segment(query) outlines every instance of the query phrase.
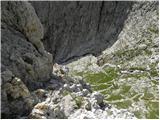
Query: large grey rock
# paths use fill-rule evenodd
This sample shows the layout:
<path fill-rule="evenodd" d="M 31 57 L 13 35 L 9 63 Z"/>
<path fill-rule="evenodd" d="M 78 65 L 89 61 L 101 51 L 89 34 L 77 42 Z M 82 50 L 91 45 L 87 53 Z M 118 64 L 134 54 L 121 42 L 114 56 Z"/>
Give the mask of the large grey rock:
<path fill-rule="evenodd" d="M 51 2 L 31 2 L 34 7 L 37 14 L 44 27 L 44 37 L 43 41 L 46 49 L 54 55 L 54 60 L 59 63 L 62 63 L 87 54 L 97 54 L 114 43 L 119 33 L 123 27 L 124 21 L 125 21 L 133 3 L 134 2 L 103 2 L 87 2 L 81 1 L 73 2 L 75 1 L 58 2 L 53 1 Z"/>
<path fill-rule="evenodd" d="M 93 92 L 91 96 L 91 98 L 95 98 L 93 99 L 97 100 L 97 104 L 99 104 L 103 103 L 104 97 L 103 95 L 98 92 Z"/>
<path fill-rule="evenodd" d="M 75 111 L 76 106 L 77 106 L 75 101 L 72 97 L 71 95 L 66 95 L 68 96 L 63 97 L 61 103 L 60 107 L 61 105 L 61 110 L 62 108 L 66 117 L 67 117 Z"/>
<path fill-rule="evenodd" d="M 31 88 L 35 87 L 34 86 L 35 81 L 47 81 L 52 71 L 52 58 L 51 54 L 47 53 L 44 49 L 41 39 L 43 38 L 43 29 L 41 24 L 35 12 L 33 7 L 27 2 L 2 2 L 2 26 L 1 30 L 2 34 L 2 42 L 1 40 L 2 46 L 2 64 L 8 69 L 15 75 L 23 80 L 25 84 Z"/>
<path fill-rule="evenodd" d="M 43 45 L 41 41 L 40 41 L 43 37 L 43 29 L 41 24 L 35 12 L 33 7 L 27 2 L 2 2 L 2 22 L 6 24 L 11 27 L 12 27 L 18 31 L 22 32 L 28 39 L 35 47 L 39 50 L 43 49 Z M 3 27 L 3 24 L 2 25 Z"/>
<path fill-rule="evenodd" d="M 22 1 L 16 2 L 17 1 L 11 2 L 6 2 L 2 2 L 1 27 L 1 62 L 2 82 L 1 86 L 2 90 L 1 92 L 2 100 L 2 106 L 1 108 L 2 118 L 16 118 L 19 116 L 24 116 L 28 114 L 31 110 L 33 103 L 29 90 L 42 86 L 42 81 L 47 81 L 50 77 L 52 70 L 52 56 L 44 50 L 43 43 L 40 41 L 43 37 L 43 29 L 41 24 L 35 12 L 33 7 L 27 2 L 20 2 Z"/>
<path fill-rule="evenodd" d="M 17 118 L 17 116 L 27 116 L 27 115 L 32 108 L 33 106 L 33 100 L 28 89 L 24 83 L 23 84 L 22 80 L 12 75 L 12 77 L 10 77 L 10 79 L 6 79 L 9 81 L 7 82 L 3 82 L 2 86 L 1 87 L 1 112 L 2 118 Z M 7 73 L 9 71 L 3 71 L 2 74 Z M 4 81 L 4 78 L 2 78 L 2 81 Z M 9 76 L 7 77 L 9 78 Z"/>

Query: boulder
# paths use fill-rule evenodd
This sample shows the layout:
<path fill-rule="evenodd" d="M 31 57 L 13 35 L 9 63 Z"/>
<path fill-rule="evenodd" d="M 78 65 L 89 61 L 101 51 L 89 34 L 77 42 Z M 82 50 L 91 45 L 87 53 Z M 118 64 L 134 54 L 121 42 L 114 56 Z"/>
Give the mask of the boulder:
<path fill-rule="evenodd" d="M 16 118 L 23 115 L 24 116 L 28 115 L 31 110 L 34 101 L 30 94 L 30 91 L 43 86 L 43 82 L 49 79 L 52 72 L 52 55 L 45 51 L 43 44 L 41 40 L 43 37 L 43 28 L 31 4 L 25 1 L 5 1 L 1 2 L 2 6 L 1 11 L 1 54 L 2 82 L 1 86 L 2 90 L 1 92 L 2 98 L 2 105 L 1 110 L 2 118 Z"/>
<path fill-rule="evenodd" d="M 8 81 L 11 81 L 6 83 L 2 84 L 1 89 L 2 90 L 1 93 L 2 100 L 1 107 L 1 112 L 2 118 L 16 118 L 18 116 L 26 116 L 28 115 L 30 110 L 32 109 L 33 105 L 33 98 L 32 98 L 28 89 L 21 79 L 17 78 L 18 77 L 14 77 Z"/>
<path fill-rule="evenodd" d="M 97 102 L 97 104 L 99 104 L 103 103 L 104 97 L 103 95 L 98 92 L 94 92 L 91 94 L 91 98 L 94 98 Z"/>
<path fill-rule="evenodd" d="M 60 105 L 62 110 L 63 110 L 66 117 L 67 117 L 75 111 L 76 105 L 77 107 L 75 100 L 70 96 L 72 95 L 68 95 L 64 97 L 63 97 Z"/>

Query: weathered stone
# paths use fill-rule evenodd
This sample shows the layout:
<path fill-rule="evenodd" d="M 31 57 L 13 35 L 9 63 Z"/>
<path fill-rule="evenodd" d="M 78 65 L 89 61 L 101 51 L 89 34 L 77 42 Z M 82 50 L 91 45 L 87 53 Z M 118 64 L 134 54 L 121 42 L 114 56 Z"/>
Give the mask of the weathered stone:
<path fill-rule="evenodd" d="M 46 118 L 45 115 L 47 111 L 48 107 L 49 106 L 45 103 L 43 101 L 42 103 L 38 103 L 33 109 L 30 115 L 29 116 L 30 119 L 41 119 Z"/>
<path fill-rule="evenodd" d="M 97 104 L 101 104 L 103 102 L 104 96 L 98 92 L 94 92 L 91 94 L 91 98 L 95 98 L 93 99 L 97 100 Z"/>
<path fill-rule="evenodd" d="M 89 93 L 90 92 L 86 89 L 82 89 L 84 90 L 82 92 L 84 96 L 87 96 Z"/>
<path fill-rule="evenodd" d="M 87 100 L 89 99 L 85 100 L 84 106 L 86 110 L 91 110 L 91 104 L 89 100 Z"/>
<path fill-rule="evenodd" d="M 76 91 L 77 87 L 76 88 L 76 84 L 72 84 L 74 85 L 70 86 L 70 88 L 72 91 Z"/>
<path fill-rule="evenodd" d="M 14 2 L 2 2 L 2 30 L 1 28 L 2 36 L 2 64 L 16 76 L 20 78 L 24 81 L 25 84 L 31 88 L 35 87 L 34 86 L 33 83 L 37 84 L 34 82 L 37 81 L 47 81 L 52 71 L 52 56 L 44 50 L 41 40 L 43 36 L 43 29 L 41 24 L 35 12 L 33 7 L 27 2 L 16 1 Z"/>
<path fill-rule="evenodd" d="M 74 101 L 72 97 L 70 96 L 72 95 L 66 95 L 68 96 L 63 97 L 61 104 L 62 105 L 60 105 L 63 110 L 66 117 L 67 117 L 71 114 L 72 114 L 75 109 L 76 105 L 75 99 Z"/>
<path fill-rule="evenodd" d="M 67 74 L 69 71 L 69 69 L 65 66 L 61 66 L 60 70 L 62 74 Z"/>
<path fill-rule="evenodd" d="M 41 24 L 33 8 L 30 3 L 26 2 L 18 1 L 10 2 L 12 1 L 3 1 L 2 3 L 1 34 L 2 36 L 1 41 L 2 49 L 1 47 L 2 54 L 1 58 L 2 66 L 2 96 L 2 118 L 16 118 L 17 116 L 26 115 L 28 114 L 32 107 L 33 101 L 30 95 L 29 89 L 34 89 L 38 87 L 42 87 L 41 81 L 47 81 L 50 77 L 52 70 L 52 56 L 44 50 L 43 43 L 40 41 L 43 37 L 43 29 Z"/>
<path fill-rule="evenodd" d="M 64 84 L 63 88 L 64 87 L 65 88 L 63 89 L 70 90 L 69 85 L 68 84 Z"/>
<path fill-rule="evenodd" d="M 21 115 L 25 115 L 29 114 L 28 112 L 30 111 L 33 106 L 33 102 L 32 98 L 28 89 L 21 80 L 21 79 L 15 77 L 15 78 L 8 80 L 11 81 L 4 84 L 2 84 L 2 91 L 1 95 L 2 99 L 2 109 L 1 113 L 3 118 L 8 118 L 8 117 L 12 118 L 16 118 L 16 116 Z"/>

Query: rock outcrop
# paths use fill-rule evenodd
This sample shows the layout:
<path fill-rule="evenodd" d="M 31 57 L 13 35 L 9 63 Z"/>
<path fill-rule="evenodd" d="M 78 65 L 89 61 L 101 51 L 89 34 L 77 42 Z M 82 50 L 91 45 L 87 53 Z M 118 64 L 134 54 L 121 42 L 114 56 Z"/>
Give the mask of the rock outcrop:
<path fill-rule="evenodd" d="M 52 71 L 52 56 L 44 50 L 43 43 L 42 44 L 41 40 L 43 37 L 43 28 L 35 12 L 33 7 L 27 2 L 2 2 L 2 24 L 1 28 L 2 36 L 2 65 L 3 65 L 8 69 L 15 75 L 20 78 L 26 83 L 29 84 L 35 81 L 37 82 L 42 81 L 46 81 L 49 77 Z"/>
<path fill-rule="evenodd" d="M 159 36 L 159 29 L 158 25 L 159 23 L 158 2 L 136 2 L 132 7 L 132 9 L 128 15 L 128 18 L 126 19 L 124 27 L 120 33 L 116 42 L 112 46 L 103 51 L 103 54 L 97 57 L 90 55 L 88 55 L 66 65 L 69 67 L 69 75 L 74 76 L 76 75 L 84 78 L 91 86 L 92 90 L 98 91 L 104 95 L 106 101 L 114 106 L 118 107 L 119 109 L 124 108 L 133 113 L 137 118 L 142 119 L 158 119 L 159 117 L 159 70 Z M 121 118 L 116 113 L 116 117 Z"/>
<path fill-rule="evenodd" d="M 46 81 L 49 79 L 52 72 L 52 55 L 48 53 L 44 50 L 43 43 L 40 41 L 43 37 L 43 28 L 35 12 L 33 7 L 27 2 L 17 2 L 2 2 L 1 35 L 2 35 L 1 42 L 1 47 L 2 45 L 1 52 L 2 50 L 1 58 L 2 86 L 1 84 L 2 90 L 2 117 L 7 117 L 9 116 L 14 118 L 17 115 L 21 115 L 25 113 L 32 108 L 26 104 L 26 97 L 30 96 L 29 90 L 32 90 L 40 86 L 43 86 L 41 82 Z"/>
<path fill-rule="evenodd" d="M 45 47 L 49 52 L 53 54 L 54 61 L 59 63 L 63 63 L 78 57 L 83 56 L 87 54 L 91 54 L 96 55 L 100 53 L 105 49 L 110 46 L 116 41 L 119 34 L 123 27 L 124 23 L 127 18 L 127 16 L 130 11 L 131 7 L 134 2 L 112 2 L 114 1 L 108 2 L 86 2 L 82 1 L 72 2 L 67 1 L 65 2 L 31 2 L 34 7 L 37 14 L 41 22 L 44 27 L 44 37 L 43 42 Z"/>

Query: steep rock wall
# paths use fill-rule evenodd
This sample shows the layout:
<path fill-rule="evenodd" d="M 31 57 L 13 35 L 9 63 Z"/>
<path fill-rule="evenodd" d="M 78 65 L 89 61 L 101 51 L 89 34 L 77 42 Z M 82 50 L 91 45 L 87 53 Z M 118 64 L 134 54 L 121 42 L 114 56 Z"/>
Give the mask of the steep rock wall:
<path fill-rule="evenodd" d="M 43 43 L 40 41 L 43 37 L 43 28 L 35 12 L 33 7 L 27 2 L 20 2 L 15 1 L 13 2 L 1 2 L 2 6 L 1 27 L 1 68 L 2 82 L 1 86 L 2 90 L 1 91 L 2 103 L 1 110 L 1 114 L 3 118 L 15 118 L 19 115 L 26 115 L 31 109 L 33 104 L 33 100 L 30 95 L 30 90 L 36 89 L 36 88 L 41 86 L 43 81 L 47 81 L 50 77 L 52 70 L 52 56 L 44 50 Z"/>
<path fill-rule="evenodd" d="M 43 40 L 45 47 L 49 52 L 53 54 L 53 58 L 55 62 L 62 63 L 77 57 L 86 55 L 87 54 L 91 54 L 96 55 L 100 53 L 105 49 L 113 44 L 116 40 L 123 26 L 131 7 L 134 2 L 85 2 L 81 1 L 73 2 L 66 1 L 68 2 L 32 2 L 36 12 L 41 22 L 44 27 L 45 35 Z"/>
<path fill-rule="evenodd" d="M 2 64 L 14 74 L 24 80 L 24 82 L 41 81 L 46 81 L 49 77 L 49 76 L 52 71 L 52 59 L 51 54 L 47 53 L 44 49 L 43 44 L 41 40 L 43 37 L 43 28 L 34 10 L 34 9 L 29 3 L 25 2 L 2 2 L 2 27 L 1 25 L 2 33 Z"/>

